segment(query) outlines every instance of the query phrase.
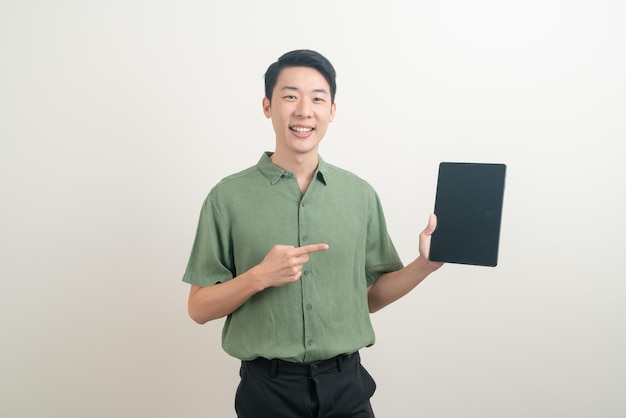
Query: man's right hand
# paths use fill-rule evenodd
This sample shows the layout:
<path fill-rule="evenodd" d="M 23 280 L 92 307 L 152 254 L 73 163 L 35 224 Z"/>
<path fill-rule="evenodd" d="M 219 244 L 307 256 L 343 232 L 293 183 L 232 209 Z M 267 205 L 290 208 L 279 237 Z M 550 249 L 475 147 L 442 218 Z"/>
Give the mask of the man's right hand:
<path fill-rule="evenodd" d="M 288 245 L 275 245 L 268 253 L 260 264 L 256 266 L 256 275 L 265 282 L 265 287 L 275 287 L 282 286 L 297 281 L 302 275 L 303 266 L 309 259 L 309 254 L 328 250 L 329 245 L 321 243 L 299 247 L 295 247 Z"/>

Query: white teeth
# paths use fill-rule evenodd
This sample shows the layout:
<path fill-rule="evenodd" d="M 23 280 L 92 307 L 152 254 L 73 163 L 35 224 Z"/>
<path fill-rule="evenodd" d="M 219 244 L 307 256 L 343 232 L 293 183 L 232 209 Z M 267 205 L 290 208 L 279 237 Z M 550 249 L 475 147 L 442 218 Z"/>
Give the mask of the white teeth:
<path fill-rule="evenodd" d="M 300 127 L 295 126 L 290 128 L 293 130 L 299 132 L 306 132 L 314 130 L 312 129 L 314 128 L 310 128 Z"/>

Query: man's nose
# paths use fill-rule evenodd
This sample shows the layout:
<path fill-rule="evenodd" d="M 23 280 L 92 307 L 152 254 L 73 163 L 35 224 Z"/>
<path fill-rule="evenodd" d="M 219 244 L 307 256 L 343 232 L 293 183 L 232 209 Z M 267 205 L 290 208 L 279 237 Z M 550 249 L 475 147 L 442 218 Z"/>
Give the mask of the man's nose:
<path fill-rule="evenodd" d="M 296 108 L 296 115 L 300 117 L 305 117 L 307 118 L 311 116 L 312 110 L 312 106 L 307 100 L 303 100 L 298 103 L 298 105 Z"/>

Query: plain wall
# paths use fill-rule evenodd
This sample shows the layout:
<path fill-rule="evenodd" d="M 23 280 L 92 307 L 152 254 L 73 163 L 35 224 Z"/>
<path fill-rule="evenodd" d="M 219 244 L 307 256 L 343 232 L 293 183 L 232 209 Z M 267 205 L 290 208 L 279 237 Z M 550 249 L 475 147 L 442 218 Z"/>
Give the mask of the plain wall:
<path fill-rule="evenodd" d="M 373 315 L 378 343 L 362 352 L 364 363 L 379 383 L 373 402 L 379 417 L 493 418 L 540 417 L 626 417 L 626 319 L 624 257 L 626 199 L 624 151 L 626 136 L 626 9 L 622 1 L 366 1 L 72 1 L 0 0 L 0 416 L 14 418 L 231 417 L 239 363 L 220 350 L 221 320 L 199 327 L 186 316 L 187 285 L 181 283 L 203 198 L 220 178 L 256 163 L 262 152 L 274 148 L 273 130 L 261 111 L 264 71 L 282 52 L 307 47 L 326 54 L 338 71 L 337 116 L 321 146 L 322 157 L 367 179 L 379 191 L 393 239 L 405 263 L 416 257 L 418 237 L 433 207 L 439 161 L 501 162 L 508 165 L 499 265 L 495 268 L 447 265 L 399 302 Z"/>

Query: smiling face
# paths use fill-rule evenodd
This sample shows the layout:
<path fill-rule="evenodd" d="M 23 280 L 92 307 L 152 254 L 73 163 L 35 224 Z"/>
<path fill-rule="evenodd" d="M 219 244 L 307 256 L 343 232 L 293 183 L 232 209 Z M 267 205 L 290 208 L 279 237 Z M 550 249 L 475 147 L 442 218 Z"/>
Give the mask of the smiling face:
<path fill-rule="evenodd" d="M 276 136 L 276 154 L 286 157 L 299 159 L 304 156 L 312 156 L 317 157 L 318 146 L 325 134 L 329 124 L 334 119 L 335 105 L 331 99 L 329 84 L 321 73 L 311 67 L 286 67 L 280 73 L 273 91 L 271 103 L 268 98 L 263 98 L 263 108 L 265 116 L 271 119 Z"/>

